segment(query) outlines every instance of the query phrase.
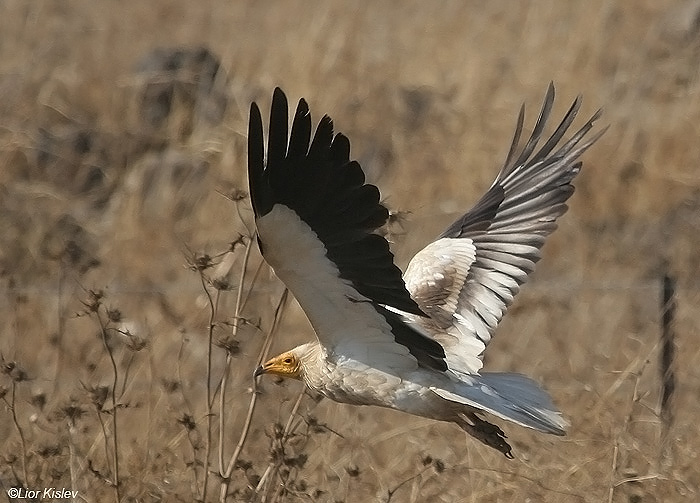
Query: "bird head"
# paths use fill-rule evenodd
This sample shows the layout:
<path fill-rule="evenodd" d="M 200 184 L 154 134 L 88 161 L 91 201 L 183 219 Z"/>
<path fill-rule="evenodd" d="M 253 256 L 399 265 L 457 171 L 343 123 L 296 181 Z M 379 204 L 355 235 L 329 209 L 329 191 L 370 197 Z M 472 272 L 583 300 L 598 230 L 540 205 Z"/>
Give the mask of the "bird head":
<path fill-rule="evenodd" d="M 288 351 L 272 358 L 256 369 L 254 373 L 255 377 L 265 374 L 271 374 L 286 378 L 301 379 L 302 377 L 302 370 L 301 359 L 292 351 Z"/>

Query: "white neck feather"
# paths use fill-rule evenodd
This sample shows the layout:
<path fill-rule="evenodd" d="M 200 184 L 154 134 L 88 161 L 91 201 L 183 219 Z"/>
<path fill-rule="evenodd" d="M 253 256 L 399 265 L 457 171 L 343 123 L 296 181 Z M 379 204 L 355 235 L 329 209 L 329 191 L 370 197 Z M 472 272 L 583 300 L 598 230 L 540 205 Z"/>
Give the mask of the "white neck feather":
<path fill-rule="evenodd" d="M 326 356 L 324 348 L 316 341 L 297 346 L 290 351 L 298 358 L 301 363 L 302 369 L 302 377 L 308 386 L 314 388 L 316 383 L 323 372 L 326 361 Z"/>

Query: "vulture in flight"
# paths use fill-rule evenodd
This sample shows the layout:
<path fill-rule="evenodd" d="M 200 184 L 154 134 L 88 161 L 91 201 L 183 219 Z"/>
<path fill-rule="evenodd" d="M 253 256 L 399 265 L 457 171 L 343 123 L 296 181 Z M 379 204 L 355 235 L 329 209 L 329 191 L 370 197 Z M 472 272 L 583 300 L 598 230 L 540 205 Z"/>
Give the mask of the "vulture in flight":
<path fill-rule="evenodd" d="M 504 165 L 484 196 L 413 258 L 403 274 L 395 264 L 387 240 L 377 232 L 390 217 L 376 186 L 366 183 L 361 165 L 350 158 L 349 138 L 334 133 L 332 120 L 324 115 L 312 136 L 312 121 L 306 100 L 300 99 L 289 130 L 288 101 L 282 90 L 276 88 L 272 100 L 266 153 L 259 106 L 251 104 L 248 143 L 248 176 L 259 246 L 265 260 L 294 295 L 313 326 L 317 339 L 274 357 L 256 369 L 255 375 L 268 374 L 301 380 L 313 390 L 337 402 L 386 407 L 437 420 L 454 422 L 475 438 L 513 458 L 503 430 L 483 419 L 486 413 L 547 434 L 564 435 L 567 423 L 548 395 L 535 381 L 519 373 L 481 372 L 483 354 L 501 318 L 540 257 L 540 249 L 567 207 L 566 202 L 575 190 L 571 183 L 583 166 L 579 158 L 604 132 L 588 135 L 600 111 L 568 138 L 562 141 L 580 109 L 581 97 L 577 98 L 551 136 L 539 146 L 554 100 L 554 86 L 550 84 L 538 119 L 528 140 L 521 146 L 525 107 L 520 111 L 512 144 Z"/>

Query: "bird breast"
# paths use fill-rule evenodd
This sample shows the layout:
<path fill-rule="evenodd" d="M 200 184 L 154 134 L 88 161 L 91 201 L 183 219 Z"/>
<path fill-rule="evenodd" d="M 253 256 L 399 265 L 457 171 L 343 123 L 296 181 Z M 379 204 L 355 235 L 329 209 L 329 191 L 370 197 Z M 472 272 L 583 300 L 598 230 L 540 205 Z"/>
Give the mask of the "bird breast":
<path fill-rule="evenodd" d="M 419 369 L 403 376 L 398 376 L 389 372 L 370 367 L 358 361 L 346 359 L 338 362 L 322 361 L 314 372 L 305 371 L 304 379 L 309 388 L 335 401 L 357 405 L 373 405 L 400 410 L 413 414 L 440 419 L 439 409 L 443 402 L 430 388 L 430 382 L 441 380 L 442 376 L 429 369 Z"/>

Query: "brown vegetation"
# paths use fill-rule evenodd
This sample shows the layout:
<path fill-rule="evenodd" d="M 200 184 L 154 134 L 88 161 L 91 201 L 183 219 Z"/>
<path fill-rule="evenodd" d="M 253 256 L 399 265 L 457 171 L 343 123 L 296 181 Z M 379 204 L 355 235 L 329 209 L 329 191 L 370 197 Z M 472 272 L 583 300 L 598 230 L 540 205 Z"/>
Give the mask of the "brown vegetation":
<path fill-rule="evenodd" d="M 666 502 L 698 499 L 700 353 L 697 341 L 700 324 L 700 83 L 700 3 L 695 1 L 374 2 L 361 9 L 347 2 L 95 1 L 30 2 L 9 0 L 0 5 L 0 487 L 72 487 L 87 501 L 216 501 L 224 494 L 228 501 Z M 247 114 L 252 99 L 267 110 L 273 86 L 281 86 L 292 100 L 305 96 L 317 121 L 326 112 L 351 140 L 354 154 L 391 207 L 406 213 L 390 230 L 401 265 L 485 190 L 505 157 L 519 107 L 525 101 L 531 125 L 549 80 L 557 85 L 556 115 L 561 116 L 578 93 L 583 93 L 586 118 L 602 105 L 610 130 L 587 154 L 570 210 L 546 247 L 538 271 L 516 301 L 487 354 L 487 369 L 523 371 L 544 383 L 573 424 L 567 438 L 548 437 L 505 423 L 517 460 L 510 461 L 465 437 L 457 428 L 390 411 L 341 405 L 304 395 L 298 383 L 252 382 L 251 373 L 268 344 L 280 350 L 313 336 L 302 312 L 263 264 L 250 240 L 251 212 L 244 194 Z M 672 393 L 659 368 L 663 275 L 676 278 L 674 379 Z M 247 436 L 242 437 L 252 397 L 257 400 Z M 673 413 L 660 413 L 662 393 Z"/>

